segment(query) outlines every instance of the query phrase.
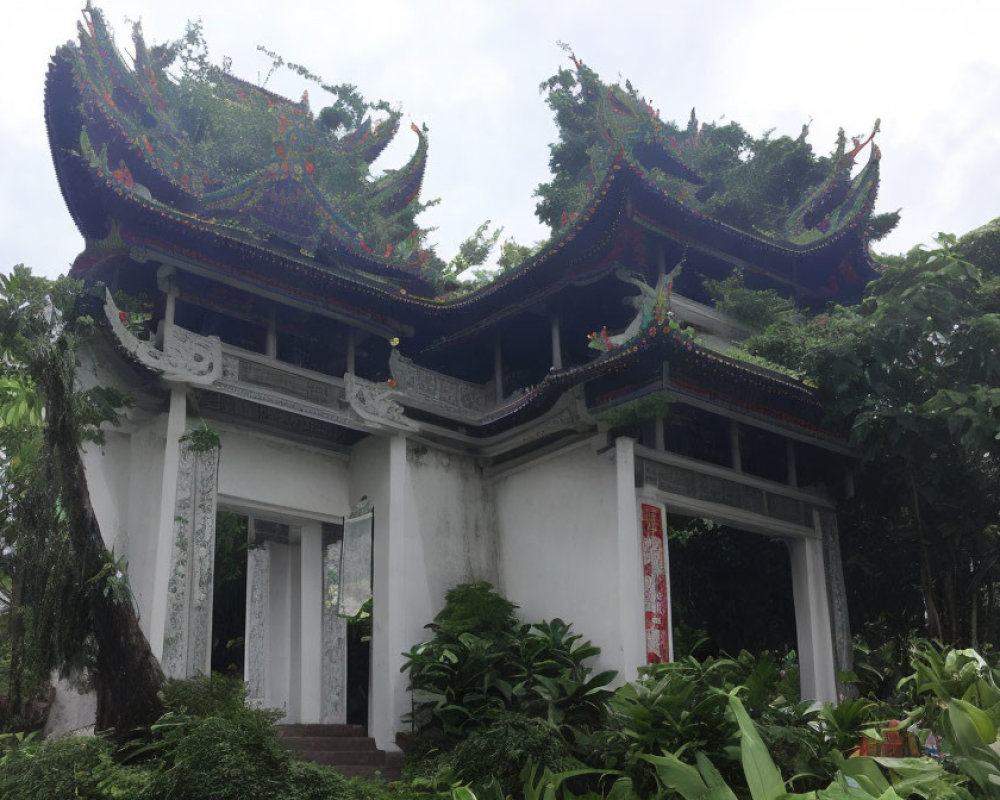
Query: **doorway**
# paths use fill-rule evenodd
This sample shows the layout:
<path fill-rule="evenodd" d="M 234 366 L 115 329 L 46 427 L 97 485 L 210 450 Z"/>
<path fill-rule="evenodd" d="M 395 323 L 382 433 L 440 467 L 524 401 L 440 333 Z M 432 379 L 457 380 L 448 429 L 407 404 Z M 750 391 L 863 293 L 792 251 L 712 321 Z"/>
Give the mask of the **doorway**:
<path fill-rule="evenodd" d="M 677 656 L 735 654 L 744 649 L 754 653 L 765 651 L 788 653 L 797 648 L 796 622 L 790 556 L 784 541 L 737 529 L 708 520 L 668 514 L 671 595 L 674 624 L 674 639 Z"/>
<path fill-rule="evenodd" d="M 249 520 L 247 516 L 228 511 L 219 511 L 216 520 L 212 609 L 212 628 L 211 671 L 242 678 L 245 662 L 247 562 L 247 553 L 249 541 Z"/>

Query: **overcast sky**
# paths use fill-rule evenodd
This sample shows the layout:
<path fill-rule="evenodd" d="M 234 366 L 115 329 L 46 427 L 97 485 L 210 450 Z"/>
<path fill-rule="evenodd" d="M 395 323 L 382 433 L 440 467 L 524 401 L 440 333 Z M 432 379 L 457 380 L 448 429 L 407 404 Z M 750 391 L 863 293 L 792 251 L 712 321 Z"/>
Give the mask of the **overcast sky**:
<path fill-rule="evenodd" d="M 878 210 L 902 209 L 902 225 L 879 248 L 894 253 L 928 241 L 939 230 L 962 233 L 1000 215 L 1000 47 L 1000 2 L 867 1 L 848 4 L 799 0 L 716 1 L 560 0 L 408 1 L 272 0 L 105 0 L 101 5 L 122 49 L 129 49 L 129 21 L 141 18 L 148 43 L 179 37 L 187 20 L 201 18 L 214 62 L 230 55 L 236 75 L 256 81 L 270 65 L 255 47 L 262 44 L 334 83 L 353 82 L 369 99 L 384 98 L 403 110 L 407 119 L 429 125 L 431 146 L 423 196 L 443 200 L 422 218 L 444 259 L 453 256 L 458 243 L 487 218 L 524 244 L 544 239 L 547 231 L 534 219 L 533 188 L 547 177 L 548 146 L 556 132 L 537 85 L 568 62 L 557 41 L 566 42 L 605 79 L 627 78 L 669 119 L 686 120 L 693 105 L 702 120 L 736 120 L 753 133 L 797 134 L 803 123 L 811 122 L 810 140 L 818 154 L 831 150 L 839 126 L 851 134 L 866 134 L 881 117 L 882 179 Z M 48 59 L 59 44 L 75 37 L 82 0 L 40 0 L 6 4 L 0 44 L 7 65 L 0 79 L 0 150 L 4 155 L 0 195 L 0 270 L 22 262 L 49 276 L 64 273 L 83 244 L 64 206 L 53 171 L 43 121 L 43 85 Z M 324 105 L 322 91 L 288 74 L 268 86 L 296 98 L 308 87 L 314 110 Z M 403 124 L 398 141 L 377 164 L 394 167 L 406 160 L 417 140 Z"/>

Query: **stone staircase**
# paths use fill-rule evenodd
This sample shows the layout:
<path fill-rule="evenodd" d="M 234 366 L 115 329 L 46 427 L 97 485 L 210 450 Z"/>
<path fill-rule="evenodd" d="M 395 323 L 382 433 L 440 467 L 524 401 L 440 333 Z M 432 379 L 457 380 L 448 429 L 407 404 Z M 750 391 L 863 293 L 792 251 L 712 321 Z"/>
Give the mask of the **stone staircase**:
<path fill-rule="evenodd" d="M 285 747 L 302 759 L 325 765 L 347 776 L 381 777 L 386 780 L 398 780 L 401 774 L 402 754 L 397 752 L 389 753 L 377 749 L 374 739 L 366 736 L 363 726 L 346 724 L 291 724 L 277 726 L 280 739 Z"/>

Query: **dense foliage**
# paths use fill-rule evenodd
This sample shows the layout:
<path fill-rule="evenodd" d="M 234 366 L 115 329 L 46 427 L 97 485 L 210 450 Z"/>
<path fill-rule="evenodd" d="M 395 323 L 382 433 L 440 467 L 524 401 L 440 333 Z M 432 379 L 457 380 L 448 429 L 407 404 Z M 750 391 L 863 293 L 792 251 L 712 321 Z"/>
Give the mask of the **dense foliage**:
<path fill-rule="evenodd" d="M 415 646 L 406 655 L 414 706 L 409 718 L 417 733 L 410 752 L 415 759 L 427 759 L 421 770 L 445 770 L 470 779 L 487 769 L 502 779 L 504 788 L 508 790 L 528 758 L 555 769 L 586 748 L 589 734 L 603 726 L 610 689 L 604 688 L 614 679 L 614 672 L 592 673 L 590 663 L 600 651 L 560 619 L 532 624 L 519 623 L 515 615 L 516 607 L 484 583 L 459 585 L 448 592 L 445 607 L 428 626 L 434 638 Z M 503 742 L 519 736 L 522 746 L 511 751 Z M 557 745 L 550 741 L 553 736 L 565 744 Z"/>
<path fill-rule="evenodd" d="M 0 757 L 0 795 L 7 800 L 20 800 L 86 798 L 90 800 L 257 800 L 265 797 L 280 800 L 378 800 L 398 796 L 380 782 L 346 778 L 330 769 L 294 760 L 280 744 L 274 722 L 280 712 L 247 708 L 244 686 L 241 680 L 217 676 L 166 683 L 161 696 L 165 712 L 151 727 L 147 738 L 118 747 L 106 737 L 69 737 L 57 740 L 14 742 Z"/>
<path fill-rule="evenodd" d="M 622 798 L 707 797 L 776 800 L 780 797 L 856 799 L 883 797 L 967 798 L 995 796 L 1000 759 L 988 745 L 996 741 L 1000 714 L 1000 668 L 972 650 L 955 650 L 927 640 L 909 638 L 873 647 L 856 641 L 856 673 L 842 676 L 857 687 L 859 698 L 821 707 L 798 699 L 795 659 L 741 653 L 735 657 L 688 658 L 644 668 L 638 680 L 620 687 L 606 699 L 605 714 L 573 729 L 529 713 L 482 709 L 483 695 L 449 691 L 463 679 L 435 680 L 435 686 L 446 694 L 435 710 L 465 718 L 458 745 L 441 735 L 440 720 L 426 715 L 408 752 L 408 773 L 415 786 L 463 798 L 550 797 Z M 465 626 L 488 638 L 492 664 L 517 660 L 516 644 L 495 634 L 511 627 L 514 607 L 481 584 L 455 588 L 449 608 L 432 624 L 441 660 L 458 664 L 468 659 L 441 639 L 453 625 Z M 409 670 L 421 656 L 413 651 Z"/>
<path fill-rule="evenodd" d="M 831 414 L 848 425 L 860 458 L 856 495 L 841 517 L 848 586 L 855 626 L 882 615 L 893 621 L 893 634 L 927 623 L 928 634 L 956 644 L 995 641 L 1000 632 L 1000 499 L 997 489 L 1000 407 L 1000 276 L 985 231 L 957 242 L 953 237 L 941 237 L 939 250 L 914 249 L 905 258 L 889 259 L 880 278 L 870 284 L 860 306 L 835 308 L 807 320 L 778 298 L 742 289 L 737 283 L 716 286 L 720 306 L 744 319 L 761 331 L 744 344 L 751 353 L 790 367 L 815 382 Z M 976 255 L 979 265 L 966 259 L 963 248 Z"/>

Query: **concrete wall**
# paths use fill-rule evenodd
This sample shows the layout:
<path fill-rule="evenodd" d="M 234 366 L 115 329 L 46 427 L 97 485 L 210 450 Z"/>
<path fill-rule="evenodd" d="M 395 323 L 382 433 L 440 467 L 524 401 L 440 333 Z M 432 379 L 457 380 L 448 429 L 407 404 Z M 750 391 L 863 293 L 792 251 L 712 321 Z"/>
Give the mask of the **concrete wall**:
<path fill-rule="evenodd" d="M 114 550 L 116 558 L 126 557 L 130 582 L 137 605 L 141 625 L 148 638 L 152 607 L 152 598 L 160 507 L 166 423 L 166 413 L 135 424 L 130 431 L 112 430 L 107 432 L 105 446 L 87 444 L 82 451 L 90 497 L 106 546 Z"/>
<path fill-rule="evenodd" d="M 331 453 L 243 431 L 220 428 L 220 441 L 219 495 L 227 502 L 244 501 L 247 508 L 265 509 L 272 508 L 279 514 L 324 518 L 345 516 L 350 510 L 346 459 Z"/>
<path fill-rule="evenodd" d="M 127 500 L 128 518 L 128 558 L 130 582 L 140 611 L 140 621 L 147 636 L 151 635 L 149 624 L 152 612 L 162 485 L 167 418 L 166 413 L 149 424 L 135 431 L 130 438 L 130 492 Z M 157 648 L 163 643 L 156 642 Z"/>
<path fill-rule="evenodd" d="M 535 463 L 498 480 L 494 486 L 499 535 L 500 591 L 519 606 L 521 618 L 533 621 L 558 617 L 573 624 L 575 630 L 601 648 L 600 669 L 624 669 L 619 596 L 618 500 L 616 493 L 616 469 L 614 461 L 584 447 Z"/>
<path fill-rule="evenodd" d="M 498 585 L 497 544 L 495 529 L 495 512 L 490 487 L 484 484 L 481 471 L 473 459 L 410 444 L 407 449 L 408 485 L 405 559 L 409 576 L 405 588 L 406 592 L 408 649 L 429 635 L 423 628 L 443 607 L 445 593 L 456 584 L 483 581 Z"/>
<path fill-rule="evenodd" d="M 406 442 L 403 437 L 383 438 L 370 437 L 355 446 L 350 463 L 350 495 L 353 503 L 366 495 L 374 507 L 374 576 L 373 629 L 369 731 L 381 747 L 393 748 L 396 731 L 403 729 L 400 717 L 410 709 L 406 675 L 399 671 L 404 662 L 401 654 L 428 637 L 424 626 L 443 608 L 445 592 L 458 583 L 486 580 L 498 584 L 496 529 L 492 494 L 474 460 Z"/>

